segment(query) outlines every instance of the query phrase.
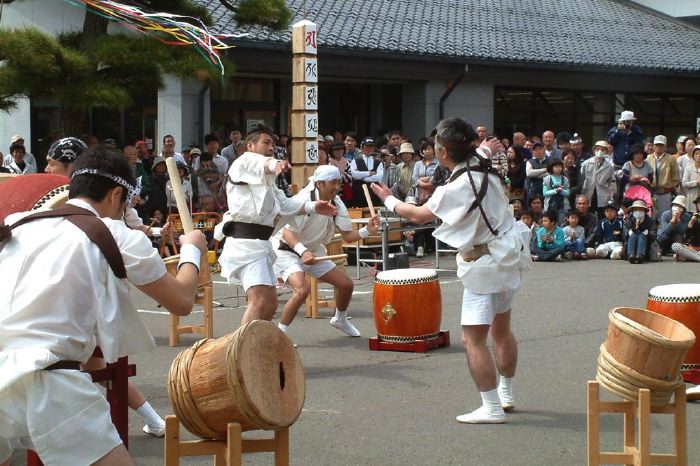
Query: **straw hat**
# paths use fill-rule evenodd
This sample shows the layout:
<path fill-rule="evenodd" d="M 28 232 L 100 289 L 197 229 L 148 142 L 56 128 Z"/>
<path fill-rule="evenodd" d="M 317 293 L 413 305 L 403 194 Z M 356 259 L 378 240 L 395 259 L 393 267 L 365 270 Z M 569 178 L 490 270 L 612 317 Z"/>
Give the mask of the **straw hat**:
<path fill-rule="evenodd" d="M 635 200 L 632 205 L 631 204 L 630 210 L 638 209 L 647 210 L 647 207 L 646 203 L 642 200 Z"/>

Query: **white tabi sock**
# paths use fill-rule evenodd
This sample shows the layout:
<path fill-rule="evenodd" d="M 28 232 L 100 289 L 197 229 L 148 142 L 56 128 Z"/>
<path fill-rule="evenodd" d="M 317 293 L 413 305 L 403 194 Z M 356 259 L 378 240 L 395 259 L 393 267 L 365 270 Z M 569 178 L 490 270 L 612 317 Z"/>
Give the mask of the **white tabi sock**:
<path fill-rule="evenodd" d="M 497 388 L 486 392 L 480 392 L 483 403 L 481 407 L 469 413 L 457 416 L 457 421 L 461 423 L 476 424 L 493 424 L 505 422 L 505 414 L 500 401 Z"/>
<path fill-rule="evenodd" d="M 514 402 L 512 392 L 512 384 L 513 378 L 507 378 L 502 375 L 499 377 L 498 394 L 500 399 L 501 405 L 505 410 L 511 410 L 514 406 Z"/>
<path fill-rule="evenodd" d="M 143 405 L 136 410 L 141 417 L 152 430 L 163 429 L 165 422 L 151 406 L 148 401 L 143 404 Z"/>
<path fill-rule="evenodd" d="M 347 311 L 341 311 L 336 308 L 334 319 L 338 321 L 342 321 L 347 319 Z"/>
<path fill-rule="evenodd" d="M 287 333 L 289 328 L 289 325 L 286 325 L 280 322 L 279 321 L 278 326 L 279 330 L 284 331 L 282 332 Z"/>
<path fill-rule="evenodd" d="M 488 407 L 489 412 L 498 413 L 502 412 L 501 404 L 497 389 L 495 389 L 485 392 L 480 392 L 482 400 L 484 406 Z"/>

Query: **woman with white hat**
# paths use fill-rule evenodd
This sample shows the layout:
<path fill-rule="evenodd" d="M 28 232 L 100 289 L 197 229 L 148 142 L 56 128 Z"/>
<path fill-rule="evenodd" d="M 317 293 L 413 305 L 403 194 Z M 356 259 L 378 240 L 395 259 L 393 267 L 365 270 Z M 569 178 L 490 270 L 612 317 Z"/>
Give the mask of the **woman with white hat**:
<path fill-rule="evenodd" d="M 625 235 L 627 238 L 627 243 L 626 248 L 628 259 L 631 264 L 642 264 L 647 254 L 647 250 L 652 238 L 651 231 L 653 225 L 653 221 L 648 215 L 648 207 L 644 201 L 640 200 L 635 200 L 630 208 L 630 213 L 629 217 L 625 223 Z"/>

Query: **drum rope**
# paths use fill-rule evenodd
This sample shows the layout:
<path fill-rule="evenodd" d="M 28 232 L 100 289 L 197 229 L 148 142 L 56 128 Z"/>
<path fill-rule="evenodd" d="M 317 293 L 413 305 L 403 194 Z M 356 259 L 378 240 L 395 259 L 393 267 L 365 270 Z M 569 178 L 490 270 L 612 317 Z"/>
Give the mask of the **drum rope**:
<path fill-rule="evenodd" d="M 211 429 L 201 416 L 191 395 L 191 390 L 189 376 L 189 372 L 190 366 L 195 355 L 200 346 L 210 340 L 203 339 L 198 341 L 191 347 L 179 353 L 171 365 L 168 382 L 168 392 L 170 396 L 173 407 L 179 419 L 188 431 L 203 438 L 219 439 L 223 438 L 222 434 Z"/>
<path fill-rule="evenodd" d="M 664 406 L 669 403 L 671 397 L 677 388 L 684 384 L 680 375 L 675 381 L 664 381 L 646 376 L 619 362 L 609 353 L 603 344 L 600 348 L 600 354 L 598 360 L 598 367 L 596 379 L 608 389 L 628 400 L 635 401 L 638 399 L 638 390 L 641 388 L 646 388 L 651 390 L 651 403 L 655 406 Z"/>

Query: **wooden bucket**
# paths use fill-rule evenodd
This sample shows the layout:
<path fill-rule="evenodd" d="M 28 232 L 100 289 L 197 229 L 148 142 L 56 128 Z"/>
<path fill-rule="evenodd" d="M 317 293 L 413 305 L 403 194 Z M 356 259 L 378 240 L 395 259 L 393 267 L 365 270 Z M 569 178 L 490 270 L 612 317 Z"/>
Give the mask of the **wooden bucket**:
<path fill-rule="evenodd" d="M 200 340 L 196 344 L 180 353 L 172 363 L 169 374 L 168 393 L 175 413 L 184 426 L 193 434 L 206 439 L 226 439 L 227 423 L 239 422 L 243 431 L 256 429 L 273 430 L 284 428 L 293 424 L 301 413 L 305 397 L 305 382 L 301 361 L 290 339 L 273 324 L 267 321 L 258 320 L 247 323 L 231 334 L 215 339 Z"/>
<path fill-rule="evenodd" d="M 654 287 L 648 293 L 647 309 L 670 318 L 681 323 L 694 332 L 700 330 L 700 284 L 672 284 Z M 681 370 L 700 369 L 700 344 L 695 343 L 686 356 Z"/>
<path fill-rule="evenodd" d="M 441 323 L 441 312 L 442 308 L 440 287 L 437 274 L 433 269 L 396 269 L 377 273 L 375 281 L 373 311 L 374 319 L 379 339 L 387 341 L 402 342 L 409 342 L 417 340 L 430 340 L 438 337 Z"/>
<path fill-rule="evenodd" d="M 693 332 L 683 325 L 667 317 L 642 309 L 620 307 L 612 309 L 609 314 L 610 322 L 605 342 L 601 347 L 601 352 L 598 363 L 597 379 L 607 388 L 631 401 L 636 401 L 638 388 L 649 388 L 652 392 L 652 405 L 662 405 L 668 403 L 673 392 L 682 382 L 680 378 L 680 369 L 686 353 L 696 340 Z"/>

